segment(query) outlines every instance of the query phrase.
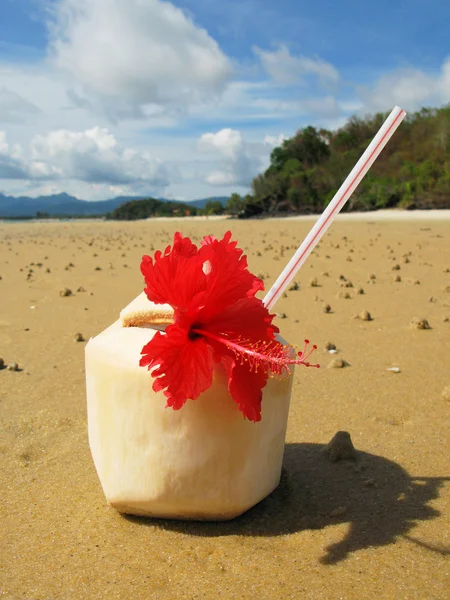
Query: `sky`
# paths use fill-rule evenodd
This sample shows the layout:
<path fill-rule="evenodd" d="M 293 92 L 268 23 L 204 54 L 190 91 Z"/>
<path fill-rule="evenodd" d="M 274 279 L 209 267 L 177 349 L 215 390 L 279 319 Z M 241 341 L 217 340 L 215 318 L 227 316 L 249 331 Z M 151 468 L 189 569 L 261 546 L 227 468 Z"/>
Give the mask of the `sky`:
<path fill-rule="evenodd" d="M 268 167 L 272 149 L 307 125 L 336 130 L 353 114 L 361 117 L 398 106 L 412 112 L 424 106 L 437 107 L 450 103 L 450 3 L 442 0 L 338 0 L 185 0 L 166 2 L 159 0 L 0 0 L 0 194 L 34 196 L 64 192 L 86 200 L 99 200 L 125 195 L 150 196 L 186 200 L 248 192 L 253 178 Z"/>

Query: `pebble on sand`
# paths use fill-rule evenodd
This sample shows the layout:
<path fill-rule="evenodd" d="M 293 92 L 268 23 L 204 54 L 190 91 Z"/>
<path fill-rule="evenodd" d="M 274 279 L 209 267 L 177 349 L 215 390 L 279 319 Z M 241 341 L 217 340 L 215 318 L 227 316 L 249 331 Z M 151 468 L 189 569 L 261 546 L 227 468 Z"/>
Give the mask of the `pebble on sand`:
<path fill-rule="evenodd" d="M 20 371 L 19 366 L 17 362 L 10 362 L 7 367 L 7 370 L 12 371 Z"/>
<path fill-rule="evenodd" d="M 322 307 L 322 312 L 327 313 L 325 314 L 330 314 L 332 311 L 332 309 L 330 305 L 328 304 L 324 304 Z"/>
<path fill-rule="evenodd" d="M 327 445 L 323 449 L 323 453 L 333 462 L 337 462 L 341 460 L 356 460 L 357 454 L 348 431 L 338 431 Z"/>
<path fill-rule="evenodd" d="M 67 288 L 62 289 L 59 294 L 60 294 L 61 297 L 67 297 L 73 295 L 73 294 L 72 290 L 66 287 Z"/>
<path fill-rule="evenodd" d="M 410 328 L 418 330 L 424 330 L 431 329 L 431 327 L 427 319 L 415 317 L 411 320 L 410 324 Z"/>
<path fill-rule="evenodd" d="M 357 314 L 355 318 L 365 321 L 372 321 L 373 319 L 373 318 L 370 313 L 366 310 L 362 310 L 358 315 Z"/>
<path fill-rule="evenodd" d="M 4 368 L 4 359 L 0 357 L 0 370 Z"/>
<path fill-rule="evenodd" d="M 84 342 L 85 340 L 82 334 L 83 333 L 76 333 L 74 337 L 74 341 L 77 342 Z"/>
<path fill-rule="evenodd" d="M 300 286 L 298 282 L 294 281 L 293 281 L 290 286 L 289 285 L 288 291 L 296 291 L 300 290 Z"/>

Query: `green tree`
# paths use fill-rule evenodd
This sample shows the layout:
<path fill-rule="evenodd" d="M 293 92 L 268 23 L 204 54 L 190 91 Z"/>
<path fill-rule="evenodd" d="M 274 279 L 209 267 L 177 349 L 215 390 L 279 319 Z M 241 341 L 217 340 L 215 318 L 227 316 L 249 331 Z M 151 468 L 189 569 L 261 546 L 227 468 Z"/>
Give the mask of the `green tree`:
<path fill-rule="evenodd" d="M 152 198 L 147 199 L 127 201 L 114 210 L 108 217 L 117 220 L 135 220 L 144 219 L 157 216 L 186 216 L 186 209 L 180 202 L 168 202 L 162 201 Z M 189 213 L 193 214 L 194 209 Z"/>
<path fill-rule="evenodd" d="M 238 193 L 232 193 L 226 204 L 225 211 L 229 214 L 234 215 L 238 215 L 244 210 L 245 206 L 245 201 Z"/>
<path fill-rule="evenodd" d="M 220 201 L 216 200 L 211 200 L 205 203 L 205 214 L 208 215 L 219 215 L 223 214 L 224 210 L 224 208 Z"/>

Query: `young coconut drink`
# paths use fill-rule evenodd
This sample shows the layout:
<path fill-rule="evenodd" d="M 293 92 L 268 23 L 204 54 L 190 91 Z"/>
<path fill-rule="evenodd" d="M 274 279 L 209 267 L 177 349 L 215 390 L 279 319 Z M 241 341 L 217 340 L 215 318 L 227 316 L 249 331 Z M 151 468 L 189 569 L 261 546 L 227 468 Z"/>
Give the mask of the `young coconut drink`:
<path fill-rule="evenodd" d="M 86 372 L 89 442 L 94 461 L 107 501 L 120 512 L 157 517 L 206 520 L 230 519 L 241 514 L 259 502 L 276 488 L 280 480 L 294 364 L 310 365 L 306 349 L 298 353 L 281 338 L 270 314 L 256 293 L 263 289 L 263 282 L 248 271 L 246 258 L 227 232 L 220 241 L 211 236 L 204 237 L 199 248 L 177 232 L 172 247 L 142 259 L 141 269 L 146 284 L 145 291 L 122 311 L 119 319 L 86 345 Z"/>

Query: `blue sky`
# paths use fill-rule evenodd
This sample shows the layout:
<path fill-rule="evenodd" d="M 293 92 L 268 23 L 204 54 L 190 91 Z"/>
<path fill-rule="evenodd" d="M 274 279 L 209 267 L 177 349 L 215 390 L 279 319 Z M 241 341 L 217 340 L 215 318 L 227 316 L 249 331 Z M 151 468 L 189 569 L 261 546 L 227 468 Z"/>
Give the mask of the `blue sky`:
<path fill-rule="evenodd" d="M 396 103 L 409 111 L 450 103 L 450 4 L 441 0 L 416 0 L 369 3 L 356 0 L 325 1 L 281 0 L 186 0 L 169 3 L 156 0 L 0 0 L 0 193 L 34 195 L 64 191 L 85 199 L 102 199 L 121 194 L 146 194 L 185 199 L 247 191 L 253 177 L 267 167 L 272 148 L 306 124 L 335 129 L 350 116 L 390 110 Z"/>

